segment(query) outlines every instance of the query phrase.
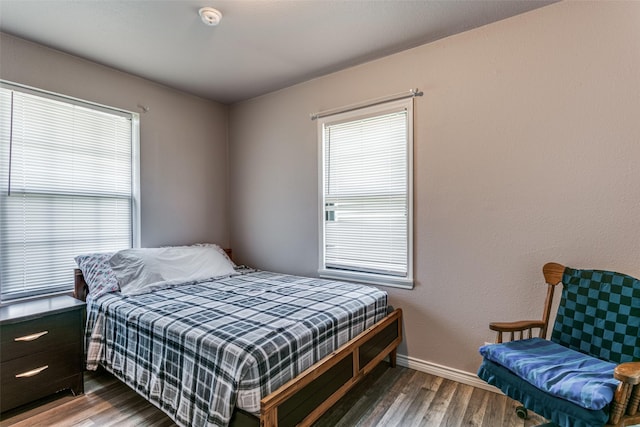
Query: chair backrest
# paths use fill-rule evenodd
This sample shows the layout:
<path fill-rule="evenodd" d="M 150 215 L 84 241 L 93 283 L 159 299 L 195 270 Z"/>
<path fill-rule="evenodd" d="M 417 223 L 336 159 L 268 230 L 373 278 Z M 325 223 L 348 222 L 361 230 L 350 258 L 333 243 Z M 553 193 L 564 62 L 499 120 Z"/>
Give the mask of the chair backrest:
<path fill-rule="evenodd" d="M 572 349 L 615 363 L 622 363 L 632 361 L 640 361 L 640 280 L 627 275 L 608 271 L 571 269 L 567 267 L 564 271 L 562 282 L 563 286 L 562 295 L 552 334 L 551 340 Z"/>

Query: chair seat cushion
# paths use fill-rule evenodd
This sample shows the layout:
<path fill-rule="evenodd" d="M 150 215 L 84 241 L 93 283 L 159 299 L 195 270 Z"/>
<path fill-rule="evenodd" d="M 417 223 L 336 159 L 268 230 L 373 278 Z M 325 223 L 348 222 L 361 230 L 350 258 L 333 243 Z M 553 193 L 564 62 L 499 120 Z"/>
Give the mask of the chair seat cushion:
<path fill-rule="evenodd" d="M 597 411 L 584 408 L 566 400 L 546 393 L 519 377 L 509 370 L 487 359 L 483 359 L 477 375 L 489 384 L 499 388 L 503 393 L 521 404 L 528 409 L 536 413 L 560 427 L 604 427 L 609 418 L 609 406 Z"/>
<path fill-rule="evenodd" d="M 619 381 L 613 378 L 613 372 L 616 365 L 570 349 L 550 341 L 539 338 L 526 339 L 507 343 L 486 345 L 480 348 L 480 352 L 483 357 L 504 367 L 544 392 L 569 401 L 589 410 L 600 410 L 611 402 Z"/>

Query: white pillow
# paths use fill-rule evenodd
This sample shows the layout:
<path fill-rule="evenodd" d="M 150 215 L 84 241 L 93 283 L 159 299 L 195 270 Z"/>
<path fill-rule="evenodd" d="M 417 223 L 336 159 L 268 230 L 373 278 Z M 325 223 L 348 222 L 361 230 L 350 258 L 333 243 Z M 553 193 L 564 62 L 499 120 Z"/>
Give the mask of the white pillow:
<path fill-rule="evenodd" d="M 122 293 L 126 295 L 139 293 L 146 291 L 155 286 L 200 280 L 232 274 L 235 272 L 233 264 L 224 253 L 216 246 L 182 246 L 176 247 L 129 249 L 119 251 L 112 256 L 109 262 L 116 275 Z"/>

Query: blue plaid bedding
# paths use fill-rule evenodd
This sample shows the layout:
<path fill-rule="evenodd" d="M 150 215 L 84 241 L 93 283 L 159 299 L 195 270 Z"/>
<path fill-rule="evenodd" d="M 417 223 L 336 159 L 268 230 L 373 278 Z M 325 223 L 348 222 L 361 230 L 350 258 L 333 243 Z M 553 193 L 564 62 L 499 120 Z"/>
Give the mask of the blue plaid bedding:
<path fill-rule="evenodd" d="M 506 368 L 539 389 L 552 395 L 572 402 L 584 408 L 591 410 L 601 410 L 613 400 L 614 393 L 619 381 L 613 378 L 613 372 L 616 364 L 598 359 L 565 347 L 550 341 L 538 338 L 487 345 L 480 348 L 480 352 L 482 356 Z"/>
<path fill-rule="evenodd" d="M 223 426 L 228 424 L 235 406 L 255 414 L 259 413 L 261 399 L 384 317 L 387 311 L 387 296 L 385 292 L 361 285 L 258 271 L 245 272 L 212 281 L 185 284 L 128 297 L 115 293 L 109 293 L 88 301 L 87 336 L 87 368 L 94 370 L 100 364 L 183 426 Z"/>

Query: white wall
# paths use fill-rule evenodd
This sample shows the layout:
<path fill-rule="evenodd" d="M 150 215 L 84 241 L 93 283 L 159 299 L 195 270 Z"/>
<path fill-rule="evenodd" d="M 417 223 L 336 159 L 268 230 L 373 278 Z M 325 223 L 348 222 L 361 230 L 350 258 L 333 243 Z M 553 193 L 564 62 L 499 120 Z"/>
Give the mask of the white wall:
<path fill-rule="evenodd" d="M 227 122 L 228 108 L 221 104 L 177 91 L 101 65 L 5 34 L 0 34 L 0 78 L 38 88 L 140 113 L 141 187 L 141 244 L 148 247 L 171 244 L 183 244 L 209 241 L 228 246 L 227 177 Z M 149 106 L 149 112 L 143 114 L 137 104 Z"/>
<path fill-rule="evenodd" d="M 426 93 L 415 101 L 415 244 L 416 288 L 410 291 L 389 289 L 391 303 L 405 310 L 405 342 L 399 352 L 414 358 L 474 373 L 480 361 L 476 347 L 493 338 L 486 325 L 491 321 L 541 317 L 544 294 L 541 266 L 552 260 L 575 267 L 611 269 L 640 277 L 640 2 L 562 2 L 232 106 L 230 112 L 230 181 L 231 243 L 238 260 L 266 269 L 315 276 L 317 267 L 317 153 L 316 126 L 308 114 L 418 87 Z"/>

